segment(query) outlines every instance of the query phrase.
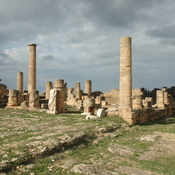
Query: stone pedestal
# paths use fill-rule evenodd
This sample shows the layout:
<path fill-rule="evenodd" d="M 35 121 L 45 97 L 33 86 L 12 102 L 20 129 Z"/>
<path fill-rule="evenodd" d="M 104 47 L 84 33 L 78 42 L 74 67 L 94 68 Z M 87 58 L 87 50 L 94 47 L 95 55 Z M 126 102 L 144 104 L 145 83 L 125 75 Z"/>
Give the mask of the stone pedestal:
<path fill-rule="evenodd" d="M 18 71 L 17 74 L 17 89 L 22 95 L 23 91 L 23 72 Z"/>
<path fill-rule="evenodd" d="M 46 90 L 45 99 L 49 99 L 50 97 L 50 91 L 52 88 L 52 82 L 48 81 L 46 83 Z"/>
<path fill-rule="evenodd" d="M 28 77 L 28 91 L 29 95 L 33 90 L 36 90 L 36 46 L 38 45 L 34 44 L 29 44 L 28 46 L 30 47 L 29 56 L 29 62 Z"/>
<path fill-rule="evenodd" d="M 19 92 L 16 90 L 9 89 L 9 94 L 7 106 L 8 107 L 18 106 L 18 98 Z"/>
<path fill-rule="evenodd" d="M 92 83 L 91 80 L 86 80 L 85 83 L 85 93 L 89 96 L 91 96 L 92 87 Z"/>

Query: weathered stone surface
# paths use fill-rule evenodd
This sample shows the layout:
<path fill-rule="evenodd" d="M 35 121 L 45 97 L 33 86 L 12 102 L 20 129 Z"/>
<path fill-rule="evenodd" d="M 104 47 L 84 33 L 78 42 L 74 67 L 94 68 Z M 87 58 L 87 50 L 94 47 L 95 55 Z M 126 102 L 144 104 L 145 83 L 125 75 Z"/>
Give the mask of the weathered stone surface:
<path fill-rule="evenodd" d="M 171 156 L 175 154 L 175 134 L 173 133 L 155 132 L 153 134 L 149 135 L 145 135 L 140 137 L 139 139 L 143 141 L 153 142 L 153 145 L 146 151 L 138 157 L 138 159 L 143 160 L 156 160 L 156 158 L 165 157 Z"/>
<path fill-rule="evenodd" d="M 141 170 L 137 168 L 128 166 L 121 166 L 117 169 L 116 170 L 123 174 L 132 175 L 152 175 L 153 172 Z M 156 173 L 154 173 L 154 175 L 159 175 Z"/>
<path fill-rule="evenodd" d="M 73 172 L 78 173 L 82 173 L 86 175 L 119 175 L 118 173 L 114 172 L 99 168 L 99 167 L 93 165 L 81 164 L 77 164 L 79 165 L 75 165 L 71 170 Z"/>
<path fill-rule="evenodd" d="M 130 148 L 130 147 L 123 145 L 116 144 L 108 148 L 108 151 L 112 153 L 117 154 L 124 156 L 132 156 L 135 152 L 135 150 Z"/>

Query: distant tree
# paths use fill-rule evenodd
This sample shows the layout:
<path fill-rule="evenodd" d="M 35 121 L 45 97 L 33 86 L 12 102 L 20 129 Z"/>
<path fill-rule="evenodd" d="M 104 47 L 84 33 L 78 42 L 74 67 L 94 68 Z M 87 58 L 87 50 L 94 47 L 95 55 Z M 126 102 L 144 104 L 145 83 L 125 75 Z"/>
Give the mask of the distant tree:
<path fill-rule="evenodd" d="M 170 87 L 172 88 L 168 88 L 168 93 L 171 94 L 172 98 L 175 99 L 175 86 Z"/>

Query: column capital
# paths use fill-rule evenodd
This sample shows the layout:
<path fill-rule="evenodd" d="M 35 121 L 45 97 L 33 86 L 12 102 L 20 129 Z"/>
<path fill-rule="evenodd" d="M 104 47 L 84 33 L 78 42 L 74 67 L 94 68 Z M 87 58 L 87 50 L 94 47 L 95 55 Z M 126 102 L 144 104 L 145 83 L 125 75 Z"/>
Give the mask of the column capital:
<path fill-rule="evenodd" d="M 28 46 L 35 46 L 36 48 L 37 44 L 31 43 L 33 44 L 28 44 Z"/>

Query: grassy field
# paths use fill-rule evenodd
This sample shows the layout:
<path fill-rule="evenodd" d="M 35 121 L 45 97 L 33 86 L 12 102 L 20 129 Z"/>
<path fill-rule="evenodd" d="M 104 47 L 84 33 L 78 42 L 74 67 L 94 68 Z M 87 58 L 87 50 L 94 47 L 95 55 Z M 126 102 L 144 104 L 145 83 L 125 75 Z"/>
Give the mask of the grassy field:
<path fill-rule="evenodd" d="M 163 118 L 153 123 L 148 123 L 144 125 L 138 125 L 130 128 L 121 118 L 115 117 L 106 117 L 96 121 L 89 120 L 85 120 L 85 116 L 82 116 L 77 112 L 55 115 L 50 115 L 45 112 L 41 112 L 10 109 L 0 109 L 0 166 L 1 174 L 43 175 L 48 174 L 52 175 L 59 174 L 59 175 L 92 174 L 108 175 L 116 173 L 117 174 L 150 174 L 166 174 L 175 175 L 175 121 L 175 117 L 169 117 Z M 85 139 L 78 141 L 76 144 L 68 144 L 71 146 L 64 146 L 70 140 L 71 143 L 77 134 L 86 136 Z M 64 147 L 59 149 L 60 145 Z"/>

